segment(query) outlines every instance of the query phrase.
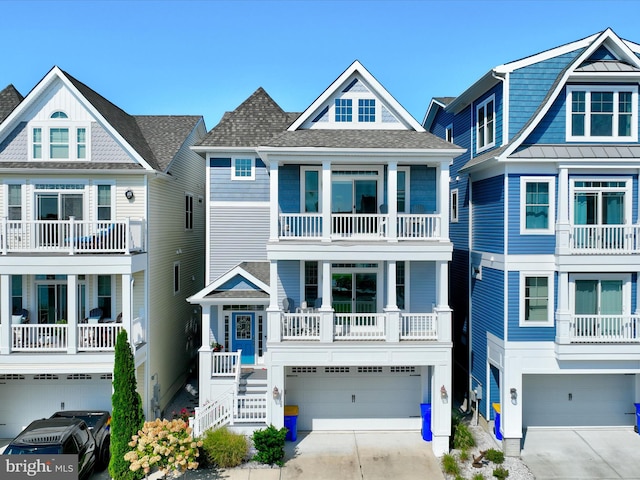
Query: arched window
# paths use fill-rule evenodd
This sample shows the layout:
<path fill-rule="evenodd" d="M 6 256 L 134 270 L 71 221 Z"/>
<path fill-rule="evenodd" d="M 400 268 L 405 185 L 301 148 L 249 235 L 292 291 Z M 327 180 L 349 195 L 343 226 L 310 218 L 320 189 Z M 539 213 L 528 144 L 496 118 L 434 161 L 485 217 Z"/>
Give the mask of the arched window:
<path fill-rule="evenodd" d="M 55 119 L 60 119 L 60 118 L 64 119 L 68 118 L 68 115 L 65 113 L 61 111 L 56 111 L 54 112 L 53 112 L 50 118 Z"/>

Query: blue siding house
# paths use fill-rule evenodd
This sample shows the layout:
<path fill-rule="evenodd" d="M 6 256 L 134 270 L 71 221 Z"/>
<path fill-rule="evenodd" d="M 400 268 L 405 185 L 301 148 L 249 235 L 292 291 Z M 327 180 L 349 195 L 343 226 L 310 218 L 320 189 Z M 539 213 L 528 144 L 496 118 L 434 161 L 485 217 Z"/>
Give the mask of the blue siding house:
<path fill-rule="evenodd" d="M 451 268 L 450 304 L 454 311 L 454 348 L 456 393 L 467 398 L 486 420 L 493 422 L 498 411 L 501 416 L 499 431 L 494 431 L 508 456 L 519 454 L 524 431 L 538 427 L 614 426 L 631 429 L 635 422 L 634 403 L 640 402 L 640 321 L 637 282 L 640 266 L 640 221 L 638 213 L 638 186 L 640 147 L 638 142 L 640 62 L 640 45 L 620 38 L 611 29 L 493 68 L 456 98 L 440 97 L 432 101 L 423 122 L 425 129 L 466 149 L 453 163 L 450 170 L 451 234 L 454 245 Z"/>

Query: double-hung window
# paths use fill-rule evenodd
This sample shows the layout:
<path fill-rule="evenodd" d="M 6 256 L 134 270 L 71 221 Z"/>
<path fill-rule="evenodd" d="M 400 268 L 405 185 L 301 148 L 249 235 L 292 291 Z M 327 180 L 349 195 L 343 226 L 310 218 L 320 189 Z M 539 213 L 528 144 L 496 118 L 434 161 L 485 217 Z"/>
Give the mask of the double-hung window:
<path fill-rule="evenodd" d="M 255 158 L 242 158 L 238 157 L 232 159 L 231 172 L 231 180 L 255 180 Z"/>
<path fill-rule="evenodd" d="M 111 185 L 97 185 L 97 220 L 111 220 L 112 218 L 111 212 L 112 208 L 111 203 Z"/>
<path fill-rule="evenodd" d="M 616 141 L 620 142 L 637 141 L 637 120 L 638 86 L 567 86 L 567 99 L 566 136 L 568 141 Z"/>
<path fill-rule="evenodd" d="M 22 220 L 22 186 L 19 184 L 8 184 L 8 213 L 8 220 Z"/>
<path fill-rule="evenodd" d="M 520 326 L 553 326 L 553 295 L 554 287 L 553 274 L 549 273 L 542 274 L 538 273 L 521 272 L 520 277 L 520 296 L 521 302 L 520 309 Z"/>
<path fill-rule="evenodd" d="M 476 106 L 476 152 L 478 153 L 495 145 L 495 96 L 492 95 Z"/>
<path fill-rule="evenodd" d="M 553 234 L 555 226 L 555 193 L 554 189 L 555 183 L 553 177 L 521 177 L 520 184 L 521 199 L 520 200 L 520 213 L 521 217 L 520 228 L 520 234 Z"/>
<path fill-rule="evenodd" d="M 458 222 L 459 203 L 458 196 L 458 189 L 453 189 L 450 193 L 450 222 L 454 223 Z"/>

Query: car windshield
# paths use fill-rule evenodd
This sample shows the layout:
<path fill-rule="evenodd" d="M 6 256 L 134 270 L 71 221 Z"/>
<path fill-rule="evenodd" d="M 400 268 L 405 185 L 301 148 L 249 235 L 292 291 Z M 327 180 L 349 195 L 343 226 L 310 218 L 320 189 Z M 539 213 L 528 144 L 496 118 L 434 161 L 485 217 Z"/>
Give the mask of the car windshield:
<path fill-rule="evenodd" d="M 3 453 L 6 455 L 14 455 L 37 454 L 62 454 L 62 449 L 60 445 L 53 445 L 31 446 L 19 446 L 9 445 Z"/>
<path fill-rule="evenodd" d="M 102 415 L 98 414 L 76 415 L 67 415 L 59 413 L 55 415 L 59 417 L 74 418 L 79 419 L 84 421 L 90 429 L 93 429 L 102 416 Z"/>

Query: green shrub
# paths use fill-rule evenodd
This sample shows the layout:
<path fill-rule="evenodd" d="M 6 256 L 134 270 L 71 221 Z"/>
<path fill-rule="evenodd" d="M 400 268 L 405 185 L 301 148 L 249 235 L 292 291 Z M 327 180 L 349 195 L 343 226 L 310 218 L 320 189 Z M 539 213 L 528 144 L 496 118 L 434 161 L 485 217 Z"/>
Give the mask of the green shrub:
<path fill-rule="evenodd" d="M 480 473 L 476 473 L 478 474 L 474 474 L 471 480 L 484 480 L 484 476 Z"/>
<path fill-rule="evenodd" d="M 465 479 L 462 475 L 458 474 L 457 474 L 454 479 L 455 480 L 465 480 Z"/>
<path fill-rule="evenodd" d="M 467 449 L 465 448 L 466 449 L 462 449 L 459 454 L 458 457 L 461 462 L 465 462 L 469 460 L 469 453 Z"/>
<path fill-rule="evenodd" d="M 475 441 L 471 432 L 467 425 L 463 423 L 459 423 L 455 428 L 454 435 L 454 439 L 453 443 L 455 449 L 468 449 L 475 446 Z"/>
<path fill-rule="evenodd" d="M 509 476 L 509 471 L 503 467 L 499 466 L 493 470 L 493 476 L 499 479 L 499 480 L 503 480 Z"/>
<path fill-rule="evenodd" d="M 203 444 L 202 448 L 206 459 L 209 464 L 224 468 L 231 468 L 240 465 L 247 456 L 249 447 L 246 437 L 244 435 L 231 432 L 225 427 L 213 430 L 211 429 L 205 432 L 202 438 Z"/>
<path fill-rule="evenodd" d="M 459 475 L 459 466 L 456 459 L 454 455 L 450 454 L 445 454 L 442 458 L 442 465 L 445 473 L 453 475 Z"/>
<path fill-rule="evenodd" d="M 502 464 L 504 461 L 504 454 L 502 451 L 498 450 L 491 448 L 493 449 L 488 449 L 485 454 L 485 458 L 490 461 L 497 464 Z"/>
<path fill-rule="evenodd" d="M 252 437 L 254 446 L 257 451 L 254 460 L 264 464 L 274 464 L 283 466 L 285 437 L 287 433 L 287 428 L 276 429 L 272 424 L 265 429 L 261 429 L 254 432 Z"/>

